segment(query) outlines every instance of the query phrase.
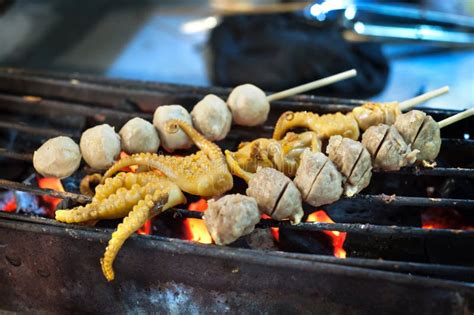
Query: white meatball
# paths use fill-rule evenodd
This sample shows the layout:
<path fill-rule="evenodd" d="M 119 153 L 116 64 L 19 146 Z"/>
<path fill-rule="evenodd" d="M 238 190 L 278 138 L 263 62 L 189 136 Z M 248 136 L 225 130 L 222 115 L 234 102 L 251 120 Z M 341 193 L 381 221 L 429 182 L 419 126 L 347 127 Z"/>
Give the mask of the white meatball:
<path fill-rule="evenodd" d="M 234 122 L 239 125 L 246 126 L 255 126 L 263 124 L 267 119 L 270 109 L 270 105 L 264 92 L 253 84 L 245 84 L 236 87 L 233 89 L 228 98 L 227 103 L 232 112 Z"/>
<path fill-rule="evenodd" d="M 216 201 L 212 199 L 208 201 L 208 209 L 205 211 L 203 219 L 215 243 L 219 245 L 223 245 L 231 243 L 238 239 L 241 236 L 251 233 L 260 219 L 260 212 L 259 212 L 256 200 L 253 198 L 238 194 L 233 195 L 227 195 L 221 198 Z"/>
<path fill-rule="evenodd" d="M 80 141 L 80 146 L 84 159 L 89 166 L 95 169 L 101 170 L 109 168 L 114 163 L 115 159 L 119 156 L 121 148 L 120 137 L 115 131 L 114 128 L 107 124 L 99 125 L 86 130 L 82 135 Z"/>
<path fill-rule="evenodd" d="M 62 179 L 71 175 L 78 169 L 81 161 L 81 154 L 78 145 L 69 137 L 60 136 L 50 139 L 34 152 L 33 159 L 33 164 L 36 171 L 46 177 L 54 177 Z"/>
<path fill-rule="evenodd" d="M 215 141 L 224 139 L 230 130 L 232 121 L 232 115 L 226 103 L 222 99 L 212 94 L 206 96 L 199 102 L 195 105 L 191 113 L 194 127 L 204 135 L 209 141 Z"/>
<path fill-rule="evenodd" d="M 191 125 L 192 125 L 192 121 L 190 115 L 186 109 L 180 105 L 164 105 L 158 107 L 154 113 L 153 124 L 157 129 L 163 146 L 166 150 L 171 152 L 177 149 L 186 149 L 192 147 L 192 142 L 190 138 L 180 129 L 176 131 L 171 132 L 167 129 L 166 122 L 172 119 L 179 119 L 184 121 Z"/>
<path fill-rule="evenodd" d="M 141 118 L 137 117 L 128 121 L 121 129 L 119 133 L 121 138 L 122 148 L 125 152 L 131 154 L 143 152 L 148 152 L 153 153 L 157 151 L 160 144 L 160 140 L 157 132 L 154 126 L 149 122 Z"/>

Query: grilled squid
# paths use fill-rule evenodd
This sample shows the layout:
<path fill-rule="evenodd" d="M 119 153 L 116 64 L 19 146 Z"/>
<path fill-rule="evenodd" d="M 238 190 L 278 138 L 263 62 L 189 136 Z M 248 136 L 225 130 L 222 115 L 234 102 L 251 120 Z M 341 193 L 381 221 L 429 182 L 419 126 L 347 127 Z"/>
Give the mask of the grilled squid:
<path fill-rule="evenodd" d="M 251 84 L 243 84 L 234 88 L 227 99 L 227 103 L 232 112 L 233 120 L 237 125 L 248 126 L 255 126 L 263 124 L 267 119 L 270 109 L 270 105 L 264 92 L 259 88 Z"/>
<path fill-rule="evenodd" d="M 160 144 L 160 140 L 157 132 L 154 126 L 149 122 L 141 118 L 137 117 L 128 121 L 121 129 L 119 133 L 121 137 L 122 149 L 129 154 L 139 153 L 144 152 L 149 152 L 153 153 L 157 151 Z"/>
<path fill-rule="evenodd" d="M 219 245 L 224 245 L 232 243 L 240 237 L 251 233 L 260 219 L 260 214 L 256 200 L 253 198 L 239 194 L 227 195 L 217 200 L 211 199 L 208 203 L 208 209 L 205 211 L 203 219 L 214 242 Z"/>
<path fill-rule="evenodd" d="M 81 153 L 78 145 L 69 137 L 60 136 L 50 139 L 34 152 L 33 159 L 33 166 L 37 172 L 46 177 L 66 178 L 74 173 L 79 167 L 81 160 Z"/>
<path fill-rule="evenodd" d="M 180 105 L 164 105 L 158 107 L 155 111 L 153 120 L 153 124 L 158 131 L 161 142 L 164 149 L 170 152 L 179 149 L 187 149 L 192 146 L 192 142 L 190 138 L 181 130 L 177 130 L 176 132 L 168 130 L 166 126 L 167 122 L 173 119 L 178 119 L 183 121 L 187 123 L 192 127 L 192 121 L 191 116 L 185 108 Z"/>
<path fill-rule="evenodd" d="M 120 136 L 115 132 L 114 128 L 107 124 L 103 124 L 87 129 L 82 135 L 80 141 L 80 148 L 85 161 L 91 167 L 95 169 L 102 170 L 109 168 L 114 163 L 116 158 L 119 156 L 121 148 Z"/>

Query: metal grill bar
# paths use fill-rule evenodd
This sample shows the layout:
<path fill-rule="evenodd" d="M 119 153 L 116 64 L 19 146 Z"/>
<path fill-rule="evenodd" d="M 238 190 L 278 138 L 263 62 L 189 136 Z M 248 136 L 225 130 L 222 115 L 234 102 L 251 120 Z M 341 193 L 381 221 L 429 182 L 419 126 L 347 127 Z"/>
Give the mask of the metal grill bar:
<path fill-rule="evenodd" d="M 47 128 L 37 127 L 33 127 L 20 123 L 15 123 L 0 121 L 0 128 L 11 130 L 15 130 L 29 134 L 50 137 L 65 136 L 79 138 L 79 133 L 73 133 L 73 134 L 58 130 Z"/>
<path fill-rule="evenodd" d="M 17 160 L 28 161 L 32 161 L 33 157 L 33 155 L 28 153 L 19 153 L 10 151 L 4 148 L 0 148 L 0 157 L 4 157 L 13 159 Z"/>

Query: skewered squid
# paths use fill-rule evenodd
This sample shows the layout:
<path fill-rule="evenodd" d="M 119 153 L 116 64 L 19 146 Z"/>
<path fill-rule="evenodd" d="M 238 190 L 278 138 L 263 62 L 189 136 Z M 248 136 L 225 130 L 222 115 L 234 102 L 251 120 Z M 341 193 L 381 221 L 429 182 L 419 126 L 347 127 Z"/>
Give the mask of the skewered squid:
<path fill-rule="evenodd" d="M 265 138 L 260 138 L 250 142 L 242 142 L 239 146 L 237 151 L 233 152 L 228 152 L 232 157 L 245 172 L 256 173 L 258 167 L 270 167 L 278 170 L 286 175 L 291 177 L 295 175 L 299 165 L 300 157 L 303 151 L 308 148 L 315 152 L 321 151 L 321 142 L 314 132 L 310 131 L 299 134 L 289 132 L 282 140 L 278 140 Z"/>
<path fill-rule="evenodd" d="M 71 210 L 56 210 L 56 220 L 68 223 L 87 222 L 104 219 L 115 219 L 125 217 L 123 222 L 112 235 L 101 263 L 104 275 L 108 281 L 114 280 L 113 262 L 119 250 L 127 238 L 144 224 L 146 220 L 169 208 L 186 201 L 182 191 L 202 196 L 216 196 L 222 194 L 233 187 L 233 180 L 228 168 L 223 154 L 218 146 L 207 140 L 188 124 L 179 120 L 172 120 L 167 124 L 171 132 L 176 132 L 179 126 L 201 150 L 192 155 L 184 157 L 159 156 L 155 154 L 136 154 L 125 158 L 115 163 L 105 174 L 100 185 L 96 187 L 95 194 L 91 203 L 85 206 L 77 207 Z M 116 177 L 110 177 L 124 168 L 133 165 L 138 165 L 152 170 L 136 173 L 120 172 Z"/>

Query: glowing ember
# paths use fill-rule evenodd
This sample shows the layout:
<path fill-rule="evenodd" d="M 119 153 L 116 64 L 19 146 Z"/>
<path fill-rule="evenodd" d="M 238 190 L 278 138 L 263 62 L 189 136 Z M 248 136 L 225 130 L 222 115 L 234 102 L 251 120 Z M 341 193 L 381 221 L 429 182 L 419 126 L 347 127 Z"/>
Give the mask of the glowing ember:
<path fill-rule="evenodd" d="M 205 244 L 212 244 L 212 239 L 203 220 L 199 219 L 188 218 L 183 220 L 184 228 L 184 233 L 185 239 Z M 188 210 L 204 212 L 207 208 L 207 201 L 202 198 L 198 201 L 190 204 L 189 203 Z"/>
<path fill-rule="evenodd" d="M 453 229 L 474 230 L 474 223 L 469 224 L 466 220 L 458 211 L 454 209 L 444 208 L 429 208 L 424 210 L 423 210 L 421 214 L 422 228 L 429 229 Z"/>
<path fill-rule="evenodd" d="M 52 189 L 52 190 L 64 192 L 64 189 L 60 180 L 56 178 L 43 178 L 37 177 L 38 186 L 41 188 L 46 189 Z M 40 197 L 43 201 L 47 203 L 49 206 L 47 210 L 47 215 L 50 217 L 54 217 L 54 213 L 58 204 L 61 202 L 61 199 L 52 197 L 50 196 L 45 195 Z"/>
<path fill-rule="evenodd" d="M 138 168 L 138 166 L 136 165 L 133 165 L 125 167 L 120 171 L 129 172 L 135 172 Z M 121 159 L 131 156 L 126 153 L 127 152 L 121 151 L 120 154 L 119 159 Z"/>
<path fill-rule="evenodd" d="M 150 235 L 152 231 L 152 224 L 151 220 L 147 220 L 143 226 L 137 231 L 137 234 L 144 235 Z"/>
<path fill-rule="evenodd" d="M 15 212 L 17 207 L 16 206 L 16 198 L 14 194 L 3 206 L 4 207 L 0 210 L 7 212 Z"/>
<path fill-rule="evenodd" d="M 271 229 L 271 233 L 273 237 L 276 242 L 279 242 L 279 228 L 273 227 L 269 229 Z M 262 214 L 261 217 L 263 219 L 271 219 L 271 217 L 265 214 Z"/>
<path fill-rule="evenodd" d="M 346 258 L 346 252 L 343 248 L 343 246 L 347 233 L 343 232 L 335 231 L 322 231 L 326 234 L 329 235 L 332 239 L 334 250 L 334 256 L 341 258 Z M 322 210 L 311 213 L 308 217 L 307 222 L 313 222 L 332 223 L 336 223 Z"/>

